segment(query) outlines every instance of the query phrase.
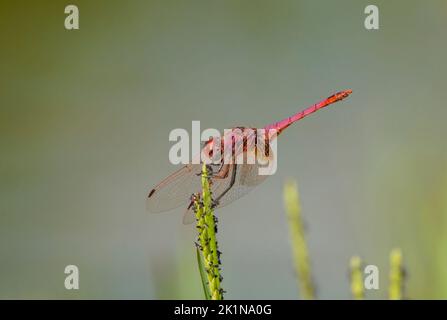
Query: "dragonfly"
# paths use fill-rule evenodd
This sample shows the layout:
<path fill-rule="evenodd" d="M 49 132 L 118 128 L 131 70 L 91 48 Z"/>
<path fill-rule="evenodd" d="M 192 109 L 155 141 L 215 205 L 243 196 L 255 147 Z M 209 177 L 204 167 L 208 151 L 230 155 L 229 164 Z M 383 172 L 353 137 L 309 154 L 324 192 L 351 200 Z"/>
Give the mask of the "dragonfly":
<path fill-rule="evenodd" d="M 349 89 L 338 92 L 283 120 L 267 125 L 263 129 L 267 132 L 273 130 L 276 134 L 262 144 L 260 140 L 249 136 L 256 132 L 256 128 L 244 127 L 234 127 L 228 132 L 239 131 L 237 137 L 243 137 L 237 141 L 223 137 L 219 139 L 211 138 L 203 145 L 201 153 L 212 157 L 214 151 L 220 148 L 220 154 L 224 154 L 224 148 L 228 147 L 232 149 L 232 158 L 241 155 L 248 157 L 248 152 L 255 152 L 257 157 L 261 157 L 262 161 L 255 163 L 241 163 L 234 161 L 225 161 L 224 157 L 220 162 L 207 165 L 207 170 L 210 181 L 210 186 L 213 197 L 214 207 L 219 208 L 227 205 L 245 195 L 267 178 L 268 174 L 259 174 L 260 163 L 272 162 L 275 156 L 269 144 L 287 128 L 294 123 L 319 110 L 346 98 L 353 92 Z M 152 213 L 165 212 L 183 206 L 187 209 L 183 216 L 183 224 L 189 224 L 195 222 L 195 214 L 193 208 L 193 195 L 198 193 L 201 189 L 201 181 L 202 163 L 198 161 L 183 166 L 156 185 L 148 194 L 146 202 L 147 210 Z"/>

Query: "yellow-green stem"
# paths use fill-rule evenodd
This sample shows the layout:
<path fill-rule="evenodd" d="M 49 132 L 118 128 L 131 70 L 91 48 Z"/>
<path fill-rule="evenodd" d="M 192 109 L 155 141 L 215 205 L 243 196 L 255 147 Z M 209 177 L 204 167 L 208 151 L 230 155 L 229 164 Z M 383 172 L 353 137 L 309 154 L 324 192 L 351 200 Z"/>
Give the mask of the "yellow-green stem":
<path fill-rule="evenodd" d="M 209 178 L 207 174 L 206 166 L 204 163 L 202 170 L 202 177 L 201 181 L 202 185 L 202 194 L 196 194 L 194 204 L 197 222 L 196 226 L 199 234 L 198 237 L 199 247 L 202 254 L 204 266 L 207 276 L 207 283 L 212 300 L 223 300 L 223 291 L 221 288 L 221 281 L 222 279 L 220 271 L 221 266 L 216 235 L 217 227 L 217 220 L 214 215 L 212 205 L 213 202 L 210 187 Z"/>
<path fill-rule="evenodd" d="M 390 254 L 390 263 L 389 286 L 389 300 L 398 300 L 403 299 L 404 291 L 404 277 L 403 258 L 402 253 L 400 249 L 393 249 Z"/>
<path fill-rule="evenodd" d="M 301 295 L 304 299 L 315 299 L 315 292 L 311 274 L 311 270 L 307 245 L 304 235 L 303 225 L 301 219 L 301 209 L 298 190 L 296 183 L 292 182 L 285 183 L 284 192 L 284 199 L 285 207 L 288 219 L 289 229 L 294 263 L 298 279 L 298 285 L 300 289 Z"/>
<path fill-rule="evenodd" d="M 363 278 L 362 261 L 360 257 L 356 256 L 355 256 L 351 258 L 350 263 L 350 273 L 351 291 L 352 295 L 355 300 L 360 300 L 364 299 L 364 291 Z"/>

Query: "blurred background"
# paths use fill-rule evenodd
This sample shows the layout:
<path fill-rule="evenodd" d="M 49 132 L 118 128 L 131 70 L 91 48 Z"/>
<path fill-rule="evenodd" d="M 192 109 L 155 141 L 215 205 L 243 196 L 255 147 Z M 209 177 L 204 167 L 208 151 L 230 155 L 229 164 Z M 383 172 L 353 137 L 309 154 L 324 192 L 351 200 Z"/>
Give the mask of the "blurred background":
<path fill-rule="evenodd" d="M 38 1 L 1 0 L 0 7 L 0 298 L 60 298 L 64 299 L 117 298 L 156 299 L 203 298 L 195 257 L 195 231 L 193 225 L 182 225 L 183 207 L 166 214 L 152 215 L 144 211 L 147 191 L 176 168 L 168 161 L 169 132 L 176 127 L 191 130 L 191 120 L 200 120 L 203 128 L 228 128 L 238 125 L 259 127 L 283 118 L 339 90 L 352 88 L 352 97 L 289 128 L 278 142 L 279 161 L 277 173 L 244 198 L 216 212 L 220 219 L 218 238 L 222 254 L 226 299 L 298 299 L 282 195 L 284 181 L 289 177 L 298 181 L 318 298 L 350 299 L 348 268 L 350 256 L 357 255 L 380 268 L 380 289 L 366 292 L 367 299 L 387 298 L 389 252 L 396 247 L 402 248 L 407 272 L 407 296 L 414 299 L 447 298 L 447 194 L 446 109 L 447 1 L 372 1 L 380 8 L 380 31 L 369 31 L 364 28 L 364 9 L 371 1 L 226 0 Z M 80 9 L 80 30 L 70 31 L 64 29 L 64 7 L 75 3 Z M 80 267 L 80 289 L 69 291 L 64 288 L 64 268 L 71 263 Z"/>

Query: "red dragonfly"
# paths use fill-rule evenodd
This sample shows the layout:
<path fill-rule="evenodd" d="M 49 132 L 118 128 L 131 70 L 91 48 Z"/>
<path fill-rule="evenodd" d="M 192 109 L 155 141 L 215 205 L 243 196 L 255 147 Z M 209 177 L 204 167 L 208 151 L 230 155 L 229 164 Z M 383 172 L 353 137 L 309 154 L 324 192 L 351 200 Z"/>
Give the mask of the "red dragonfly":
<path fill-rule="evenodd" d="M 191 196 L 201 190 L 201 173 L 202 165 L 198 162 L 185 165 L 162 181 L 149 192 L 146 203 L 148 211 L 153 213 L 164 212 L 182 206 L 187 208 L 183 218 L 183 223 L 187 224 L 195 221 L 194 211 L 193 213 Z M 259 184 L 265 180 L 268 175 L 259 175 L 260 163 L 253 164 L 236 162 L 232 163 L 223 160 L 219 163 L 208 164 L 208 173 L 210 177 L 211 189 L 216 207 L 223 207 L 246 194 Z M 249 135 L 255 132 L 256 128 L 236 127 L 231 130 L 242 132 L 243 142 L 235 143 L 234 139 L 226 139 L 222 137 L 216 145 L 217 139 L 210 138 L 203 146 L 202 153 L 211 156 L 216 147 L 224 149 L 226 141 L 230 141 L 233 157 L 244 154 L 249 150 L 258 156 L 262 155 L 264 162 L 273 160 L 274 154 L 266 143 L 258 143 L 258 139 L 249 139 Z M 351 94 L 353 90 L 345 90 L 336 93 L 321 101 L 290 117 L 264 127 L 265 131 L 275 130 L 276 134 L 270 138 L 270 142 L 292 124 L 302 119 L 311 113 L 344 99 Z M 253 148 L 248 148 L 250 143 Z"/>

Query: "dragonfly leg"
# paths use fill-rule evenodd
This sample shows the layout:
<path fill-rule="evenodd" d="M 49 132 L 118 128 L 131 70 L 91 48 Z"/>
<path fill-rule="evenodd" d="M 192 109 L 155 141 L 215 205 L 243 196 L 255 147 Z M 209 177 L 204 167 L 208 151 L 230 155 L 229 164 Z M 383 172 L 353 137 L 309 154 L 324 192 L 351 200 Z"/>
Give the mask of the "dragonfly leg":
<path fill-rule="evenodd" d="M 225 164 L 223 163 L 220 164 L 214 164 L 210 165 L 211 169 L 212 177 L 216 177 L 216 175 L 218 179 L 222 174 L 222 171 L 225 178 L 228 174 L 228 169 L 226 172 L 222 170 Z M 212 168 L 214 168 L 211 166 L 218 167 L 217 170 L 213 170 Z"/>
<path fill-rule="evenodd" d="M 213 166 L 211 164 L 207 164 L 209 165 L 206 165 L 206 169 L 209 176 L 212 176 L 214 173 Z"/>
<path fill-rule="evenodd" d="M 212 209 L 216 208 L 219 204 L 219 201 L 218 201 L 214 199 L 212 199 L 211 209 L 212 207 Z"/>
<path fill-rule="evenodd" d="M 213 167 L 214 166 L 216 166 L 216 164 L 207 164 L 206 167 L 207 172 L 212 178 L 216 173 L 216 172 L 220 172 L 221 168 L 222 170 L 222 166 L 221 164 L 217 171 L 214 170 Z M 196 173 L 196 176 L 201 176 L 202 174 L 202 172 L 198 173 Z"/>
<path fill-rule="evenodd" d="M 228 186 L 215 200 L 217 203 L 218 204 L 220 200 L 229 190 L 233 187 L 236 180 L 237 166 L 236 164 L 231 164 L 233 165 L 226 165 L 229 167 L 230 166 L 233 168 L 231 178 L 230 183 Z M 228 174 L 229 168 L 228 168 L 227 172 L 227 176 Z"/>
<path fill-rule="evenodd" d="M 230 165 L 228 164 L 224 164 L 226 165 L 222 165 L 218 172 L 214 174 L 213 174 L 212 178 L 219 179 L 224 179 L 228 177 L 229 169 L 230 169 Z"/>
<path fill-rule="evenodd" d="M 212 178 L 217 179 L 223 179 L 227 178 L 230 170 L 230 165 L 226 164 L 222 164 L 222 165 L 217 173 L 212 176 Z M 213 198 L 212 199 L 212 207 L 213 209 L 219 205 L 219 203 L 218 199 L 222 198 L 221 197 L 220 195 L 217 199 Z M 213 181 L 211 178 L 211 182 Z M 226 192 L 225 190 L 224 193 Z"/>

